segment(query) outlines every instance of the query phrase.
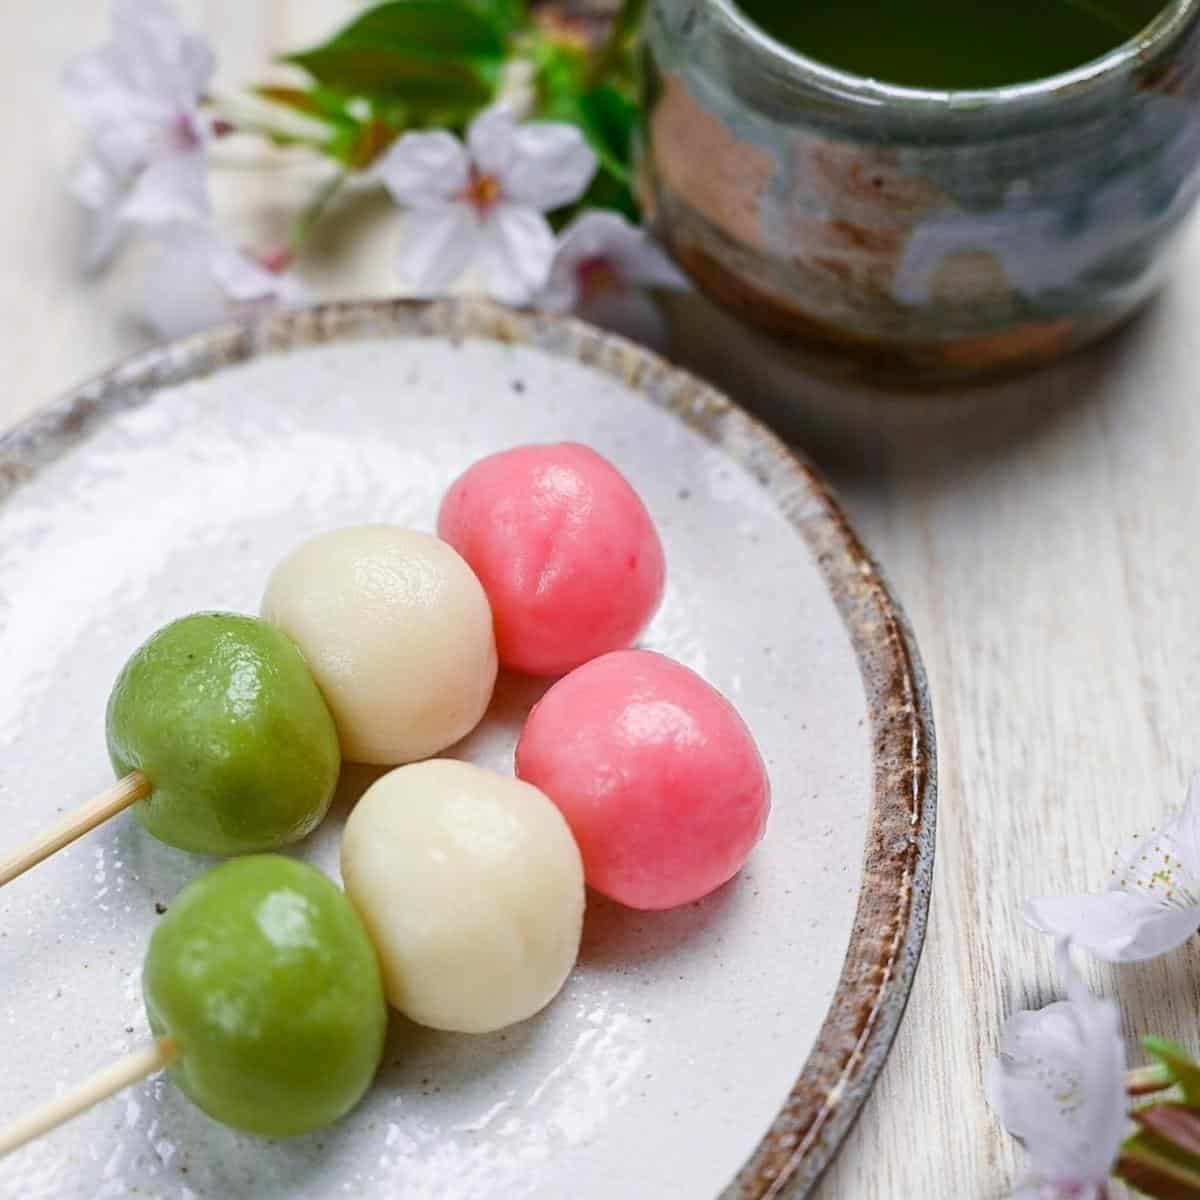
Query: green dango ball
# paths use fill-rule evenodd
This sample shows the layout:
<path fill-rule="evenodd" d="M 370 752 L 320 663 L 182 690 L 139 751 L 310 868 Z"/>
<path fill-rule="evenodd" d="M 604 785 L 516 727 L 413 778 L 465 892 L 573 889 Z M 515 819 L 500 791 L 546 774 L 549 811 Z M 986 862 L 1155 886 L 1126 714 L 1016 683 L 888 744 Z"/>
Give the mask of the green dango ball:
<path fill-rule="evenodd" d="M 332 799 L 340 766 L 340 750 L 334 720 L 300 652 L 287 636 L 262 620 L 228 613 L 200 613 L 177 620 L 157 632 L 133 654 L 116 681 L 107 707 L 107 741 L 111 762 L 119 777 L 138 770 L 147 776 L 153 791 L 134 808 L 148 832 L 174 847 L 198 853 L 233 855 L 276 849 L 305 837 L 323 820 Z"/>
<path fill-rule="evenodd" d="M 387 1014 L 377 953 L 345 895 L 323 874 L 302 862 L 272 854 L 237 859 L 209 871 L 181 891 L 151 937 L 144 965 L 143 990 L 150 1025 L 156 1037 L 172 1039 L 176 1056 L 167 1071 L 175 1084 L 206 1113 L 231 1127 L 263 1136 L 284 1137 L 314 1131 L 338 1119 L 355 1105 L 372 1081 L 382 1056 Z"/>

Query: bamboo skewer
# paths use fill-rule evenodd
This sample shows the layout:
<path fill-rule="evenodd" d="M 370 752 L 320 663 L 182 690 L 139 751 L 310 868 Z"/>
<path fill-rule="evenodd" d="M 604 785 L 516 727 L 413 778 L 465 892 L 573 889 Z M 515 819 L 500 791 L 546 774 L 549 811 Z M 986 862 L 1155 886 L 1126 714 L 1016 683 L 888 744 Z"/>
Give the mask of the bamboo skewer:
<path fill-rule="evenodd" d="M 165 1038 L 132 1054 L 95 1074 L 56 1099 L 31 1112 L 0 1131 L 0 1158 L 129 1086 L 159 1071 L 174 1060 L 178 1052 L 173 1040 Z"/>
<path fill-rule="evenodd" d="M 151 793 L 152 786 L 148 778 L 140 772 L 134 770 L 87 803 L 74 810 L 9 855 L 0 859 L 0 887 L 5 885 L 32 867 L 78 838 Z"/>

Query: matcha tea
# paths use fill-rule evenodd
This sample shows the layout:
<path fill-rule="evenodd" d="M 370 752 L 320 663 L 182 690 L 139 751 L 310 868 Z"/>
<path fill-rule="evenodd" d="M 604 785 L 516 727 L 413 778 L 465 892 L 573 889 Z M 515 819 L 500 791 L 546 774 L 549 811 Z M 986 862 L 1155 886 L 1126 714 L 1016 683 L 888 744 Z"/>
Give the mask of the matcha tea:
<path fill-rule="evenodd" d="M 1161 0 L 912 0 L 736 0 L 744 13 L 769 34 L 813 59 L 848 72 L 900 85 L 937 89 L 983 89 L 1034 80 L 1075 68 L 1103 55 L 1138 34 L 1164 6 Z"/>

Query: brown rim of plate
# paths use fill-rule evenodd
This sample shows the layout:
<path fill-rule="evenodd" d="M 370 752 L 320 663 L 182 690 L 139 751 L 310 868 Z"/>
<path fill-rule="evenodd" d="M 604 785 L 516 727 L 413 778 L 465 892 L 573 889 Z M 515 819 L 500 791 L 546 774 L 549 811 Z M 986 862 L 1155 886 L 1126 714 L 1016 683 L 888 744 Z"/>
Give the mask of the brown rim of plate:
<path fill-rule="evenodd" d="M 859 900 L 841 976 L 818 1038 L 782 1108 L 751 1156 L 717 1200 L 777 1200 L 802 1196 L 813 1186 L 851 1125 L 883 1064 L 904 1010 L 923 942 L 932 880 L 936 802 L 935 735 L 924 674 L 907 621 L 817 470 L 720 392 L 641 347 L 572 319 L 523 313 L 480 301 L 452 300 L 430 302 L 382 300 L 336 303 L 281 313 L 191 336 L 136 356 L 77 389 L 0 438 L 0 499 L 81 438 L 95 422 L 115 411 L 147 403 L 155 391 L 258 356 L 333 341 L 397 337 L 481 338 L 527 346 L 593 366 L 668 409 L 742 465 L 763 485 L 811 548 L 837 605 L 858 659 L 871 719 L 874 791 Z"/>

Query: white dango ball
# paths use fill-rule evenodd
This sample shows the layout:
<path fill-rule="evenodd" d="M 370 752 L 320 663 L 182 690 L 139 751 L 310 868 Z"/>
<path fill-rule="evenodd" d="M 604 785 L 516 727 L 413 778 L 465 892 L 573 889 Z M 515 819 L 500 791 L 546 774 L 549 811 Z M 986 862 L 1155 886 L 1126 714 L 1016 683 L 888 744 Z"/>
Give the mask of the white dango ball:
<path fill-rule="evenodd" d="M 344 758 L 358 762 L 389 765 L 412 762 L 436 754 L 468 734 L 480 721 L 490 701 L 498 669 L 491 610 L 484 590 L 472 570 L 450 545 L 431 535 L 394 526 L 368 525 L 321 533 L 293 551 L 272 573 L 263 599 L 262 616 L 298 644 L 334 717 Z"/>
<path fill-rule="evenodd" d="M 566 822 L 554 804 L 534 786 L 462 761 L 436 760 L 398 768 L 376 781 L 362 797 L 346 823 L 341 848 L 341 869 L 347 895 L 369 931 L 380 957 L 388 1001 L 412 1020 L 437 1029 L 469 1033 L 491 1032 L 533 1016 L 556 996 L 576 961 L 581 935 L 585 893 L 581 857 Z"/>

